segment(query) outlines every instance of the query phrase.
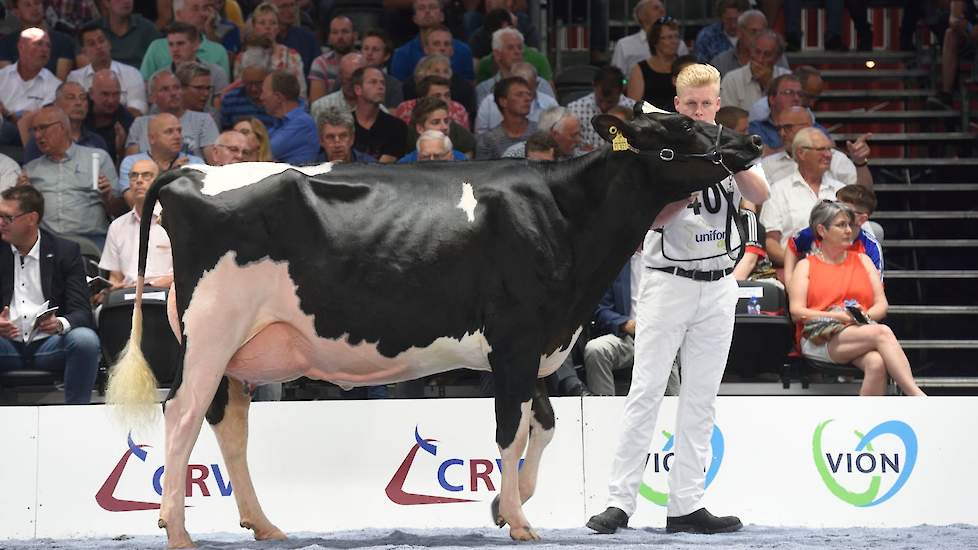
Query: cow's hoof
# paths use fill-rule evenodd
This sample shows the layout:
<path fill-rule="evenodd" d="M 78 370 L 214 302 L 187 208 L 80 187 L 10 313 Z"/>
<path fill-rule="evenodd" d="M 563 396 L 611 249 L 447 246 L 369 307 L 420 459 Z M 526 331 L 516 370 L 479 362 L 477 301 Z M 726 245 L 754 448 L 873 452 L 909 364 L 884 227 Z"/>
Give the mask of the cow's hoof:
<path fill-rule="evenodd" d="M 500 513 L 500 498 L 498 494 L 493 500 L 491 504 L 491 514 L 493 522 L 500 528 L 504 527 L 507 523 Z"/>
<path fill-rule="evenodd" d="M 158 528 L 165 529 L 167 525 L 166 521 L 164 519 L 160 518 L 158 521 Z"/>
<path fill-rule="evenodd" d="M 285 533 L 270 523 L 266 526 L 260 527 L 248 521 L 241 521 L 240 526 L 246 529 L 253 530 L 255 540 L 285 540 L 288 538 Z"/>
<path fill-rule="evenodd" d="M 512 527 L 510 531 L 510 535 L 513 540 L 520 541 L 539 541 L 540 539 L 539 535 L 530 526 L 520 528 Z"/>

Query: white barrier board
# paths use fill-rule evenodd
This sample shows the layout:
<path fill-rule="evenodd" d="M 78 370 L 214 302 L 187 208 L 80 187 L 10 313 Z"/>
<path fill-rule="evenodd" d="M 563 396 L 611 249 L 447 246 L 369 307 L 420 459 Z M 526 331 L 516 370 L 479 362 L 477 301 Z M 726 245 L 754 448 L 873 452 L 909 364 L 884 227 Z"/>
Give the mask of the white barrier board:
<path fill-rule="evenodd" d="M 0 410 L 0 449 L 2 449 L 2 467 L 0 467 L 0 523 L 0 538 L 31 538 L 35 536 L 35 526 L 36 508 L 38 407 L 5 407 Z"/>

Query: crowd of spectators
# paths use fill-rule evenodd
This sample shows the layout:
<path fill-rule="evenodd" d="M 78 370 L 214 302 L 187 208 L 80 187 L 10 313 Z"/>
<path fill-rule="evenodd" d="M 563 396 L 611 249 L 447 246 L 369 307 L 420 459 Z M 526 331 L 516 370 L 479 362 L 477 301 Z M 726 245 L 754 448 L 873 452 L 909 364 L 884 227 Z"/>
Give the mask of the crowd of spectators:
<path fill-rule="evenodd" d="M 814 67 L 788 67 L 785 39 L 769 28 L 770 13 L 749 9 L 745 0 L 717 0 L 717 22 L 703 28 L 691 45 L 681 39 L 679 23 L 667 15 L 662 0 L 640 0 L 632 12 L 641 30 L 616 42 L 611 62 L 596 71 L 591 94 L 559 104 L 550 61 L 539 48 L 539 35 L 519 2 L 487 0 L 463 13 L 458 5 L 434 0 L 416 0 L 387 12 L 371 29 L 357 26 L 366 19 L 329 12 L 330 3 L 307 0 L 177 0 L 150 2 L 127 0 L 8 0 L 0 47 L 0 148 L 0 190 L 28 186 L 38 191 L 45 206 L 34 210 L 41 240 L 56 235 L 85 239 L 104 251 L 102 264 L 115 288 L 133 284 L 133 239 L 147 182 L 166 170 L 189 163 L 225 164 L 244 161 L 401 163 L 517 157 L 551 160 L 574 158 L 603 145 L 589 123 L 594 115 L 607 112 L 628 120 L 634 103 L 642 100 L 674 112 L 675 77 L 683 67 L 696 62 L 712 63 L 722 72 L 722 104 L 732 127 L 764 137 L 764 165 L 775 194 L 758 216 L 767 229 L 766 253 L 777 268 L 782 264 L 788 238 L 805 225 L 812 202 L 833 196 L 845 184 L 873 185 L 864 138 L 839 151 L 811 111 L 824 85 Z M 974 5 L 953 1 L 944 51 L 974 43 Z M 2 225 L 16 224 L 33 199 L 15 194 Z M 859 2 L 844 2 L 856 22 L 861 46 L 871 38 L 858 15 Z M 165 283 L 165 264 L 161 261 L 153 279 Z M 607 332 L 621 336 L 620 326 Z"/>

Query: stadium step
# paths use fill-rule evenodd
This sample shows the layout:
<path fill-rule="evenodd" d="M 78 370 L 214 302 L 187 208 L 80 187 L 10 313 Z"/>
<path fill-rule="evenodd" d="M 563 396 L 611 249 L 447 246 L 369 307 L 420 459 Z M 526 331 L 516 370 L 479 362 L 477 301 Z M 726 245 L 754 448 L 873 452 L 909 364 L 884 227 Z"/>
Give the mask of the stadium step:
<path fill-rule="evenodd" d="M 878 211 L 872 214 L 873 219 L 939 219 L 978 219 L 978 211 L 942 211 L 933 210 L 929 211 Z"/>
<path fill-rule="evenodd" d="M 875 167 L 886 168 L 900 168 L 953 167 L 978 167 L 978 158 L 872 158 L 871 165 Z"/>
<path fill-rule="evenodd" d="M 899 315 L 969 315 L 978 313 L 978 306 L 973 306 L 945 305 L 941 306 L 935 305 L 890 305 L 888 309 L 888 314 Z"/>
<path fill-rule="evenodd" d="M 978 270 L 960 270 L 948 269 L 946 270 L 885 270 L 885 277 L 888 279 L 978 279 Z"/>
<path fill-rule="evenodd" d="M 786 54 L 792 67 L 800 65 L 858 65 L 865 66 L 868 61 L 877 66 L 885 64 L 898 64 L 907 63 L 915 60 L 915 53 L 894 51 L 875 50 L 869 51 L 832 52 L 828 51 L 810 51 L 794 52 Z"/>
<path fill-rule="evenodd" d="M 978 349 L 978 340 L 900 340 L 901 346 L 905 349 Z"/>
<path fill-rule="evenodd" d="M 932 248 L 936 247 L 945 248 L 957 248 L 978 247 L 978 239 L 894 239 L 885 241 L 885 248 L 908 248 L 921 247 Z"/>
<path fill-rule="evenodd" d="M 923 100 L 935 94 L 935 90 L 931 89 L 856 89 L 852 90 L 840 89 L 823 91 L 819 98 L 819 102 L 830 101 L 850 101 L 873 100 Z"/>
<path fill-rule="evenodd" d="M 892 110 L 867 111 L 821 111 L 815 113 L 816 120 L 820 123 L 889 123 L 912 122 L 929 121 L 935 119 L 956 119 L 961 117 L 961 110 L 936 110 L 932 111 L 922 110 L 910 110 L 906 111 Z"/>
<path fill-rule="evenodd" d="M 864 69 L 829 69 L 821 71 L 821 76 L 825 81 L 834 80 L 840 80 L 869 79 L 873 80 L 880 79 L 894 80 L 899 79 L 912 79 L 927 78 L 931 76 L 930 71 L 923 69 L 883 69 L 868 68 Z"/>
<path fill-rule="evenodd" d="M 867 141 L 870 145 L 917 145 L 925 143 L 950 143 L 973 142 L 978 139 L 978 135 L 967 132 L 916 132 L 912 133 L 875 133 L 870 136 Z M 864 134 L 860 133 L 838 133 L 833 135 L 836 142 L 854 141 Z"/>
<path fill-rule="evenodd" d="M 874 184 L 873 189 L 876 193 L 887 192 L 909 192 L 913 193 L 922 192 L 955 192 L 978 191 L 978 183 L 926 183 L 912 184 Z"/>

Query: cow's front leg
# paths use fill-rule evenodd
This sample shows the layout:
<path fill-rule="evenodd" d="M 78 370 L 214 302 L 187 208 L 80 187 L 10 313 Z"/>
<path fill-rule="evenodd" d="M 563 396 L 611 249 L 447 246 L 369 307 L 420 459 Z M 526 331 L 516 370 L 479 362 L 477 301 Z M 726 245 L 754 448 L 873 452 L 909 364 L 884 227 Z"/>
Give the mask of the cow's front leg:
<path fill-rule="evenodd" d="M 538 380 L 532 402 L 532 413 L 529 420 L 529 441 L 524 462 L 519 472 L 519 491 L 523 504 L 534 494 L 538 478 L 539 467 L 544 450 L 554 436 L 555 424 L 555 416 L 547 392 L 546 386 L 543 380 Z"/>
<path fill-rule="evenodd" d="M 248 413 L 251 399 L 243 383 L 233 378 L 228 378 L 228 400 L 224 415 L 220 421 L 212 425 L 226 465 L 228 469 L 239 514 L 241 527 L 252 530 L 256 540 L 281 540 L 287 538 L 285 534 L 267 519 L 259 503 L 252 481 L 247 462 L 248 422 Z"/>

